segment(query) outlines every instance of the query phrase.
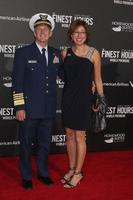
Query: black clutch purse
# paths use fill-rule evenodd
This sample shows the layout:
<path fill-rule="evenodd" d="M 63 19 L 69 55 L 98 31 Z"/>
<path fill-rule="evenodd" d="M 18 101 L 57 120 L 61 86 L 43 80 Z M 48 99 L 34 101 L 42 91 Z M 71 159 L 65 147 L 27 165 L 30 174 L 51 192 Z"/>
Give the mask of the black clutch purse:
<path fill-rule="evenodd" d="M 107 127 L 105 115 L 107 110 L 107 103 L 105 97 L 106 96 L 101 96 L 96 93 L 93 96 L 92 102 L 91 117 L 89 123 L 89 131 L 97 133 L 98 132 L 104 131 L 106 128 Z"/>

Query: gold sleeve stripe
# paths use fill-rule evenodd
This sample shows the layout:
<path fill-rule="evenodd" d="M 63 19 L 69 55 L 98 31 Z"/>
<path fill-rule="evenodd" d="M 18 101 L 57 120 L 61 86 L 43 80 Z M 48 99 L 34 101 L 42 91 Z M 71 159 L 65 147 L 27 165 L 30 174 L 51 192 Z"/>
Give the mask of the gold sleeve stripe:
<path fill-rule="evenodd" d="M 14 106 L 23 105 L 25 104 L 23 98 L 22 100 L 18 100 L 14 101 Z"/>
<path fill-rule="evenodd" d="M 14 100 L 25 99 L 22 97 L 13 97 Z"/>
<path fill-rule="evenodd" d="M 17 93 L 13 94 L 13 96 L 23 96 L 25 94 L 21 93 Z"/>
<path fill-rule="evenodd" d="M 23 105 L 25 104 L 24 99 L 24 94 L 22 93 L 15 93 L 15 91 L 13 92 L 14 106 Z"/>
<path fill-rule="evenodd" d="M 18 93 L 18 92 L 13 91 L 13 94 L 23 94 L 23 92 Z"/>
<path fill-rule="evenodd" d="M 15 98 L 23 98 L 25 96 L 22 95 L 20 96 L 12 96 Z"/>

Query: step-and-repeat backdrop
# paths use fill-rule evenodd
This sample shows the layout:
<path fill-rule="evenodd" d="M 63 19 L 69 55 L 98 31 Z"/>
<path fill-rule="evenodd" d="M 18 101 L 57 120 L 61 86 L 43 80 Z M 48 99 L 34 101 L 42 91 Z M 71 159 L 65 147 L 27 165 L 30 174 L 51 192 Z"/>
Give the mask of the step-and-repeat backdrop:
<path fill-rule="evenodd" d="M 70 45 L 67 38 L 67 31 L 70 24 L 73 20 L 80 19 L 85 20 L 91 28 L 91 36 L 90 45 L 100 50 L 102 61 L 103 77 L 105 92 L 108 102 L 108 110 L 106 114 L 107 122 L 107 130 L 101 133 L 87 133 L 87 142 L 89 151 L 103 151 L 129 149 L 133 149 L 133 13 L 133 0 L 104 0 L 100 1 L 94 0 L 83 0 L 77 4 L 77 0 L 69 0 L 65 1 L 59 0 L 55 1 L 51 0 L 47 1 L 39 0 L 38 1 L 32 0 L 28 1 L 24 0 L 18 0 L 10 1 L 0 0 L 0 155 L 14 155 L 18 154 L 19 141 L 18 138 L 18 124 L 15 119 L 14 110 L 12 102 L 12 97 L 11 93 L 12 81 L 11 75 L 12 71 L 12 67 L 15 49 L 25 45 L 29 44 L 34 40 L 33 35 L 28 26 L 29 18 L 33 15 L 39 12 L 44 12 L 52 15 L 56 25 L 53 36 L 51 39 L 50 44 L 61 49 Z M 54 123 L 51 141 L 51 153 L 63 153 L 67 150 L 65 145 L 66 137 L 61 122 L 61 111 L 60 106 L 63 84 L 61 80 L 57 79 L 57 90 L 58 96 L 56 118 Z"/>

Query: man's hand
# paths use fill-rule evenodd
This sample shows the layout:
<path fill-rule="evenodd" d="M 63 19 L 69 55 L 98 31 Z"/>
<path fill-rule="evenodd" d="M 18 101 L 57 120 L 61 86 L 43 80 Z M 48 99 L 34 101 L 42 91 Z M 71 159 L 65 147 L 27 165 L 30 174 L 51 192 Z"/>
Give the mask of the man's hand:
<path fill-rule="evenodd" d="M 16 111 L 16 119 L 19 121 L 24 121 L 26 118 L 26 114 L 25 110 L 20 110 Z"/>

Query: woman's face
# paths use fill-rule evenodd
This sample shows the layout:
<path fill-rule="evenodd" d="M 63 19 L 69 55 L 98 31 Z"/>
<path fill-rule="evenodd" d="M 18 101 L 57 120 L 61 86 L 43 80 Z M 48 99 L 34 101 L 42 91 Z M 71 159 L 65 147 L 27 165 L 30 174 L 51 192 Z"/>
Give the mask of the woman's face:
<path fill-rule="evenodd" d="M 79 45 L 81 45 L 85 43 L 86 41 L 86 31 L 84 27 L 82 26 L 78 26 L 72 34 L 71 36 L 72 40 L 74 43 L 74 44 Z"/>

